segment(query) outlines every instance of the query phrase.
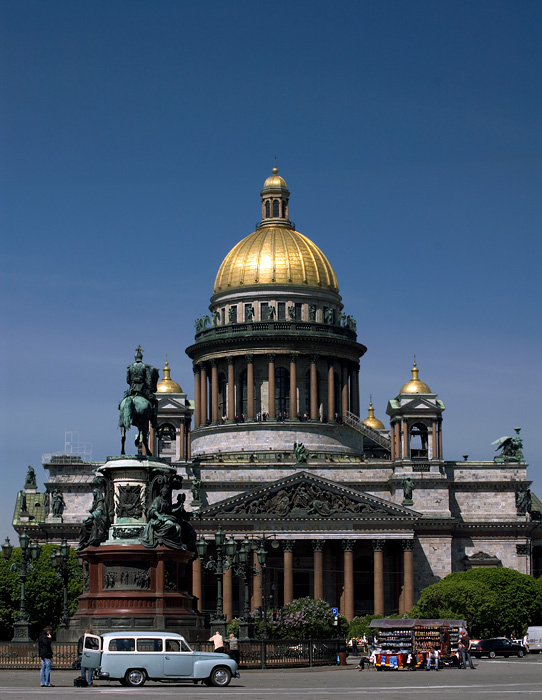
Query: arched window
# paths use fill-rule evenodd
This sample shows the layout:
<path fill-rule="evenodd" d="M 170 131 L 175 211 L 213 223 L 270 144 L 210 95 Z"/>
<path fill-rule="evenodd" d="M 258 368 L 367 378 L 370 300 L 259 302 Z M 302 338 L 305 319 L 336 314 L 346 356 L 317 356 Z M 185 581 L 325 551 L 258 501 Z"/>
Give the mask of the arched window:
<path fill-rule="evenodd" d="M 276 416 L 279 417 L 279 414 L 284 414 L 288 412 L 289 408 L 289 371 L 280 367 L 275 370 L 275 406 Z"/>
<path fill-rule="evenodd" d="M 270 203 L 268 199 L 265 203 L 265 214 L 266 218 L 269 218 L 270 216 Z"/>
<path fill-rule="evenodd" d="M 428 457 L 428 433 L 427 426 L 422 423 L 416 423 L 411 426 L 409 434 L 410 458 L 427 459 Z"/>
<path fill-rule="evenodd" d="M 273 217 L 277 217 L 277 219 L 280 215 L 279 210 L 279 200 L 275 200 L 277 199 L 273 200 Z"/>

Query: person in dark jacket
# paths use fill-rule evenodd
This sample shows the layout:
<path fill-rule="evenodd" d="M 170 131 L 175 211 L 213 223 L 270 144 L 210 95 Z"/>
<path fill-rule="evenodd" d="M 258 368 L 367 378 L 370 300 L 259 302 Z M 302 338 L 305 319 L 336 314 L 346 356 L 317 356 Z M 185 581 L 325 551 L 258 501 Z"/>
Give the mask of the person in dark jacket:
<path fill-rule="evenodd" d="M 41 660 L 40 681 L 42 687 L 53 687 L 50 681 L 51 661 L 53 656 L 52 647 L 51 627 L 46 626 L 40 635 L 38 641 L 38 653 Z"/>

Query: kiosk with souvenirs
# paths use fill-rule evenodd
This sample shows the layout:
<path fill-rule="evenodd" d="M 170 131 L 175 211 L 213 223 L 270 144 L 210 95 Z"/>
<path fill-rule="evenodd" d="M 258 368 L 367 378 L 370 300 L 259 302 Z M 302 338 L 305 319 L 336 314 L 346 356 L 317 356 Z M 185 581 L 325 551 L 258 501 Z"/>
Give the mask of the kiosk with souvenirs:
<path fill-rule="evenodd" d="M 387 619 L 375 619 L 370 623 L 375 639 L 375 665 L 378 670 L 391 669 L 413 670 L 419 668 L 436 668 L 450 666 L 460 666 L 457 652 L 460 630 L 466 628 L 465 620 L 429 619 Z"/>

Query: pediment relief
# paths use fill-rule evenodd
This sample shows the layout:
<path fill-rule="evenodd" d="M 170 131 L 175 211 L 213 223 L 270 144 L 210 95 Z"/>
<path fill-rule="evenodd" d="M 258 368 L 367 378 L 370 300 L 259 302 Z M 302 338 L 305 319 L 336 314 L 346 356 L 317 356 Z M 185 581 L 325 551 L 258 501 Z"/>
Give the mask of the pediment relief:
<path fill-rule="evenodd" d="M 346 517 L 411 519 L 421 517 L 415 511 L 393 504 L 381 499 L 332 482 L 305 472 L 300 472 L 292 476 L 268 484 L 248 493 L 244 493 L 200 510 L 201 517 L 206 518 L 217 516 L 261 517 L 287 518 L 342 518 Z"/>

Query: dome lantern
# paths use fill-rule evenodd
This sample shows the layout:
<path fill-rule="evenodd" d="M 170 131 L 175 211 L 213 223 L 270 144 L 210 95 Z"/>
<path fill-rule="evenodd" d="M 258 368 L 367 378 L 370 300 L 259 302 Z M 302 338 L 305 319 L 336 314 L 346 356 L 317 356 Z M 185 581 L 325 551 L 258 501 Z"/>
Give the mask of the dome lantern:
<path fill-rule="evenodd" d="M 285 181 L 282 177 L 278 175 L 278 168 L 275 166 L 272 171 L 272 175 L 266 179 L 262 190 L 260 194 L 262 198 L 262 220 L 257 228 L 268 225 L 278 225 L 293 228 L 293 226 L 289 219 L 289 198 L 290 194 Z"/>
<path fill-rule="evenodd" d="M 368 411 L 368 415 L 366 419 L 362 421 L 362 424 L 377 431 L 386 430 L 385 426 L 379 419 L 374 416 L 374 410 L 371 397 Z"/>

